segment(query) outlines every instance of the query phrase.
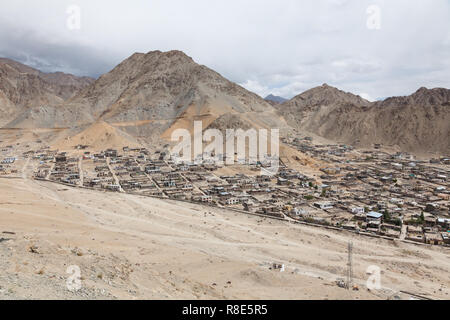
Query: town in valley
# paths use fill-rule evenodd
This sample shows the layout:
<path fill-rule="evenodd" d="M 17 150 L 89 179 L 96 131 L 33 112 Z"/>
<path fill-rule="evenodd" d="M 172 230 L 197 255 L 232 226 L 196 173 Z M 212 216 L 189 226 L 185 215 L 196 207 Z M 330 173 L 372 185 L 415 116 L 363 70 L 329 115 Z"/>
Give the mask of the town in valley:
<path fill-rule="evenodd" d="M 424 244 L 445 246 L 450 244 L 450 157 L 440 157 L 424 160 L 403 152 L 385 152 L 382 145 L 374 145 L 372 149 L 358 149 L 342 144 L 315 144 L 313 138 L 301 135 L 297 137 L 283 138 L 283 144 L 302 152 L 318 162 L 317 174 L 308 174 L 292 168 L 292 164 L 300 160 L 296 156 L 280 158 L 280 167 L 276 176 L 260 175 L 264 163 L 248 164 L 248 160 L 242 159 L 234 166 L 218 166 L 213 162 L 178 162 L 167 147 L 152 151 L 142 147 L 135 148 L 129 147 L 92 151 L 88 145 L 75 145 L 72 150 L 62 152 L 45 145 L 41 140 L 34 141 L 35 148 L 20 143 L 8 145 L 2 142 L 0 149 L 1 160 L 0 177 L 21 177 L 25 175 L 37 180 L 45 180 L 73 187 L 124 193 L 205 204 L 238 212 L 311 225 L 345 230 L 361 234 Z"/>

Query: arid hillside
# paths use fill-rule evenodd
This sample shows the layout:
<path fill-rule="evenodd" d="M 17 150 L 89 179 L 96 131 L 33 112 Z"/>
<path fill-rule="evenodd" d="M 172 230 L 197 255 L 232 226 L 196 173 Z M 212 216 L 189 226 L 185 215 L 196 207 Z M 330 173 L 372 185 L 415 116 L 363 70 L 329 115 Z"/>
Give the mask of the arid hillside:
<path fill-rule="evenodd" d="M 433 89 L 422 88 L 410 96 L 389 98 L 380 102 L 372 103 L 356 95 L 325 85 L 311 89 L 282 104 L 266 101 L 257 95 L 226 79 L 216 72 L 197 63 L 181 51 L 153 51 L 146 54 L 135 53 L 112 70 L 94 82 L 89 78 L 80 78 L 60 73 L 47 74 L 10 60 L 0 58 L 0 102 L 1 126 L 12 128 L 71 128 L 63 138 L 67 140 L 100 121 L 108 124 L 108 130 L 100 134 L 126 137 L 147 144 L 165 143 L 170 139 L 173 131 L 180 128 L 192 130 L 194 121 L 202 120 L 204 130 L 210 126 L 217 129 L 236 128 L 279 128 L 283 137 L 294 128 L 317 137 L 360 147 L 370 147 L 377 143 L 395 149 L 421 154 L 438 153 L 447 156 L 450 152 L 450 90 L 441 88 Z"/>
<path fill-rule="evenodd" d="M 224 114 L 237 114 L 257 127 L 287 127 L 284 120 L 270 104 L 260 97 L 229 81 L 207 67 L 199 65 L 181 51 L 162 52 L 154 51 L 147 54 L 137 53 L 125 60 L 110 72 L 100 77 L 97 81 L 61 106 L 50 108 L 35 108 L 27 114 L 23 114 L 14 121 L 14 127 L 70 127 L 76 125 L 84 125 L 101 120 L 109 123 L 134 136 L 145 137 L 159 137 L 168 138 L 173 130 L 179 128 L 191 128 L 194 120 L 203 120 L 204 129 Z"/>
<path fill-rule="evenodd" d="M 84 88 L 92 83 L 95 80 L 87 77 L 77 77 L 72 75 L 59 72 L 55 73 L 45 73 L 9 59 L 0 58 L 0 126 L 5 125 L 14 118 L 32 108 L 45 108 L 49 106 L 55 106 L 62 103 Z"/>
<path fill-rule="evenodd" d="M 397 147 L 402 150 L 418 153 L 435 152 L 447 155 L 450 151 L 450 90 L 441 88 L 431 89 L 422 88 L 410 96 L 389 98 L 381 102 L 371 103 L 353 94 L 344 92 L 328 85 L 323 85 L 300 94 L 291 100 L 277 107 L 283 114 L 290 125 L 300 130 L 312 133 L 339 142 L 366 147 L 376 144 Z"/>
<path fill-rule="evenodd" d="M 45 182 L 28 180 L 25 173 L 24 179 L 0 179 L 0 240 L 0 299 L 246 299 L 327 299 L 350 300 L 373 299 L 411 299 L 403 291 L 415 293 L 434 299 L 447 299 L 449 292 L 449 254 L 445 248 L 422 246 L 361 236 L 300 225 L 193 204 L 188 205 L 170 201 L 123 194 L 109 193 L 71 188 Z M 346 277 L 347 245 L 350 240 L 354 242 L 354 280 L 360 289 L 356 291 L 339 288 L 335 281 Z M 381 290 L 366 289 L 368 267 L 376 265 L 382 269 Z M 67 271 L 69 266 L 78 266 L 82 278 L 80 291 L 69 291 L 67 285 L 70 275 Z M 272 269 L 273 263 L 285 263 L 285 272 Z"/>

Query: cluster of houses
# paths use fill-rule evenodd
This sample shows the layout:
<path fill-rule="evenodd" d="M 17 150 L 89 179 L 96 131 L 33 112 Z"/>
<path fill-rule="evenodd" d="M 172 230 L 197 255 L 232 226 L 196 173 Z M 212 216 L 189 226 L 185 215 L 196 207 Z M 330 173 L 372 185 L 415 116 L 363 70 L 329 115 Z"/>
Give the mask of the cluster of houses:
<path fill-rule="evenodd" d="M 120 150 L 109 149 L 93 154 L 86 152 L 80 157 L 71 158 L 66 154 L 48 150 L 43 150 L 27 155 L 40 162 L 36 173 L 36 177 L 92 188 L 196 202 L 284 219 L 290 219 L 390 237 L 438 245 L 449 244 L 450 226 L 450 167 L 446 157 L 428 161 L 418 160 L 406 153 L 389 154 L 380 150 L 382 146 L 375 146 L 374 150 L 359 151 L 345 145 L 313 145 L 313 139 L 307 137 L 283 141 L 325 164 L 320 169 L 320 175 L 311 177 L 290 168 L 289 164 L 281 163 L 278 173 L 273 176 L 260 175 L 261 164 L 248 165 L 247 173 L 223 174 L 240 170 L 224 171 L 213 163 L 183 163 L 171 158 L 168 152 L 161 151 L 151 152 L 144 148 L 124 148 Z"/>
<path fill-rule="evenodd" d="M 400 152 L 393 154 L 379 151 L 380 145 L 375 146 L 374 150 L 359 152 L 342 145 L 316 146 L 304 139 L 298 139 L 287 142 L 324 162 L 329 163 L 328 167 L 320 169 L 324 173 L 320 177 L 322 185 L 317 189 L 322 190 L 322 196 L 330 199 L 334 208 L 325 211 L 342 210 L 352 212 L 353 218 L 347 222 L 337 223 L 346 228 L 357 229 L 392 237 L 433 244 L 449 244 L 450 176 L 448 157 L 443 157 L 428 161 L 416 159 L 409 154 Z M 345 159 L 341 157 L 345 151 Z M 317 198 L 318 192 L 313 197 Z"/>
<path fill-rule="evenodd" d="M 108 158 L 117 155 L 111 150 L 106 150 L 106 151 L 93 154 L 89 152 L 85 152 L 82 157 L 81 167 L 83 172 L 83 178 L 81 182 L 83 186 L 96 189 L 103 189 L 111 191 L 120 191 L 120 186 L 116 182 L 108 164 Z M 78 147 L 78 149 L 83 149 L 82 147 Z"/>
<path fill-rule="evenodd" d="M 80 175 L 78 162 L 78 158 L 69 158 L 66 153 L 58 153 L 55 155 L 54 166 L 50 170 L 50 174 L 49 179 L 51 180 L 73 185 L 80 185 Z"/>
<path fill-rule="evenodd" d="M 50 147 L 46 147 L 40 149 L 36 151 L 28 151 L 24 156 L 28 157 L 35 161 L 40 162 L 34 174 L 35 177 L 41 179 L 48 179 L 51 173 L 51 171 L 54 165 L 55 156 L 57 155 L 57 151 L 53 150 L 50 150 Z"/>
<path fill-rule="evenodd" d="M 2 166 L 4 164 L 14 164 L 17 159 L 14 157 L 6 157 L 8 158 L 4 158 L 1 162 Z"/>
<path fill-rule="evenodd" d="M 7 157 L 0 161 L 0 175 L 6 175 L 17 172 L 17 170 L 13 169 L 12 166 L 16 161 L 18 159 L 15 157 Z M 8 151 L 8 149 L 5 149 L 5 151 Z"/>

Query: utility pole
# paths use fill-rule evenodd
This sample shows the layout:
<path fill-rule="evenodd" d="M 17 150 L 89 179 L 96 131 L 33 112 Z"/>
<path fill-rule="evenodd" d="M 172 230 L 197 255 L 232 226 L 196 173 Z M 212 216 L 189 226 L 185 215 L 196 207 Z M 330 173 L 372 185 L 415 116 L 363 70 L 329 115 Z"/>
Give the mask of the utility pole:
<path fill-rule="evenodd" d="M 347 273 L 347 289 L 350 290 L 351 290 L 353 283 L 353 270 L 352 257 L 353 245 L 352 241 L 349 241 L 348 246 L 348 254 Z"/>

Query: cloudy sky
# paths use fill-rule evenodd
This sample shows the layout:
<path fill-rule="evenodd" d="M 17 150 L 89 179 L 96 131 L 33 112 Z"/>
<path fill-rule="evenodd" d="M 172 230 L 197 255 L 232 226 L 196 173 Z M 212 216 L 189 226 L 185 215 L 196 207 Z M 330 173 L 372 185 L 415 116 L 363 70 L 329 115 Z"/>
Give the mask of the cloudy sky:
<path fill-rule="evenodd" d="M 3 2 L 0 14 L 0 56 L 12 58 L 45 71 L 60 71 L 96 77 L 106 72 L 135 52 L 178 49 L 184 51 L 197 62 L 208 66 L 230 79 L 263 96 L 271 93 L 290 98 L 312 87 L 326 83 L 371 99 L 409 94 L 421 87 L 450 87 L 450 0 L 444 0 L 206 0 L 69 0 L 8 0 Z"/>

